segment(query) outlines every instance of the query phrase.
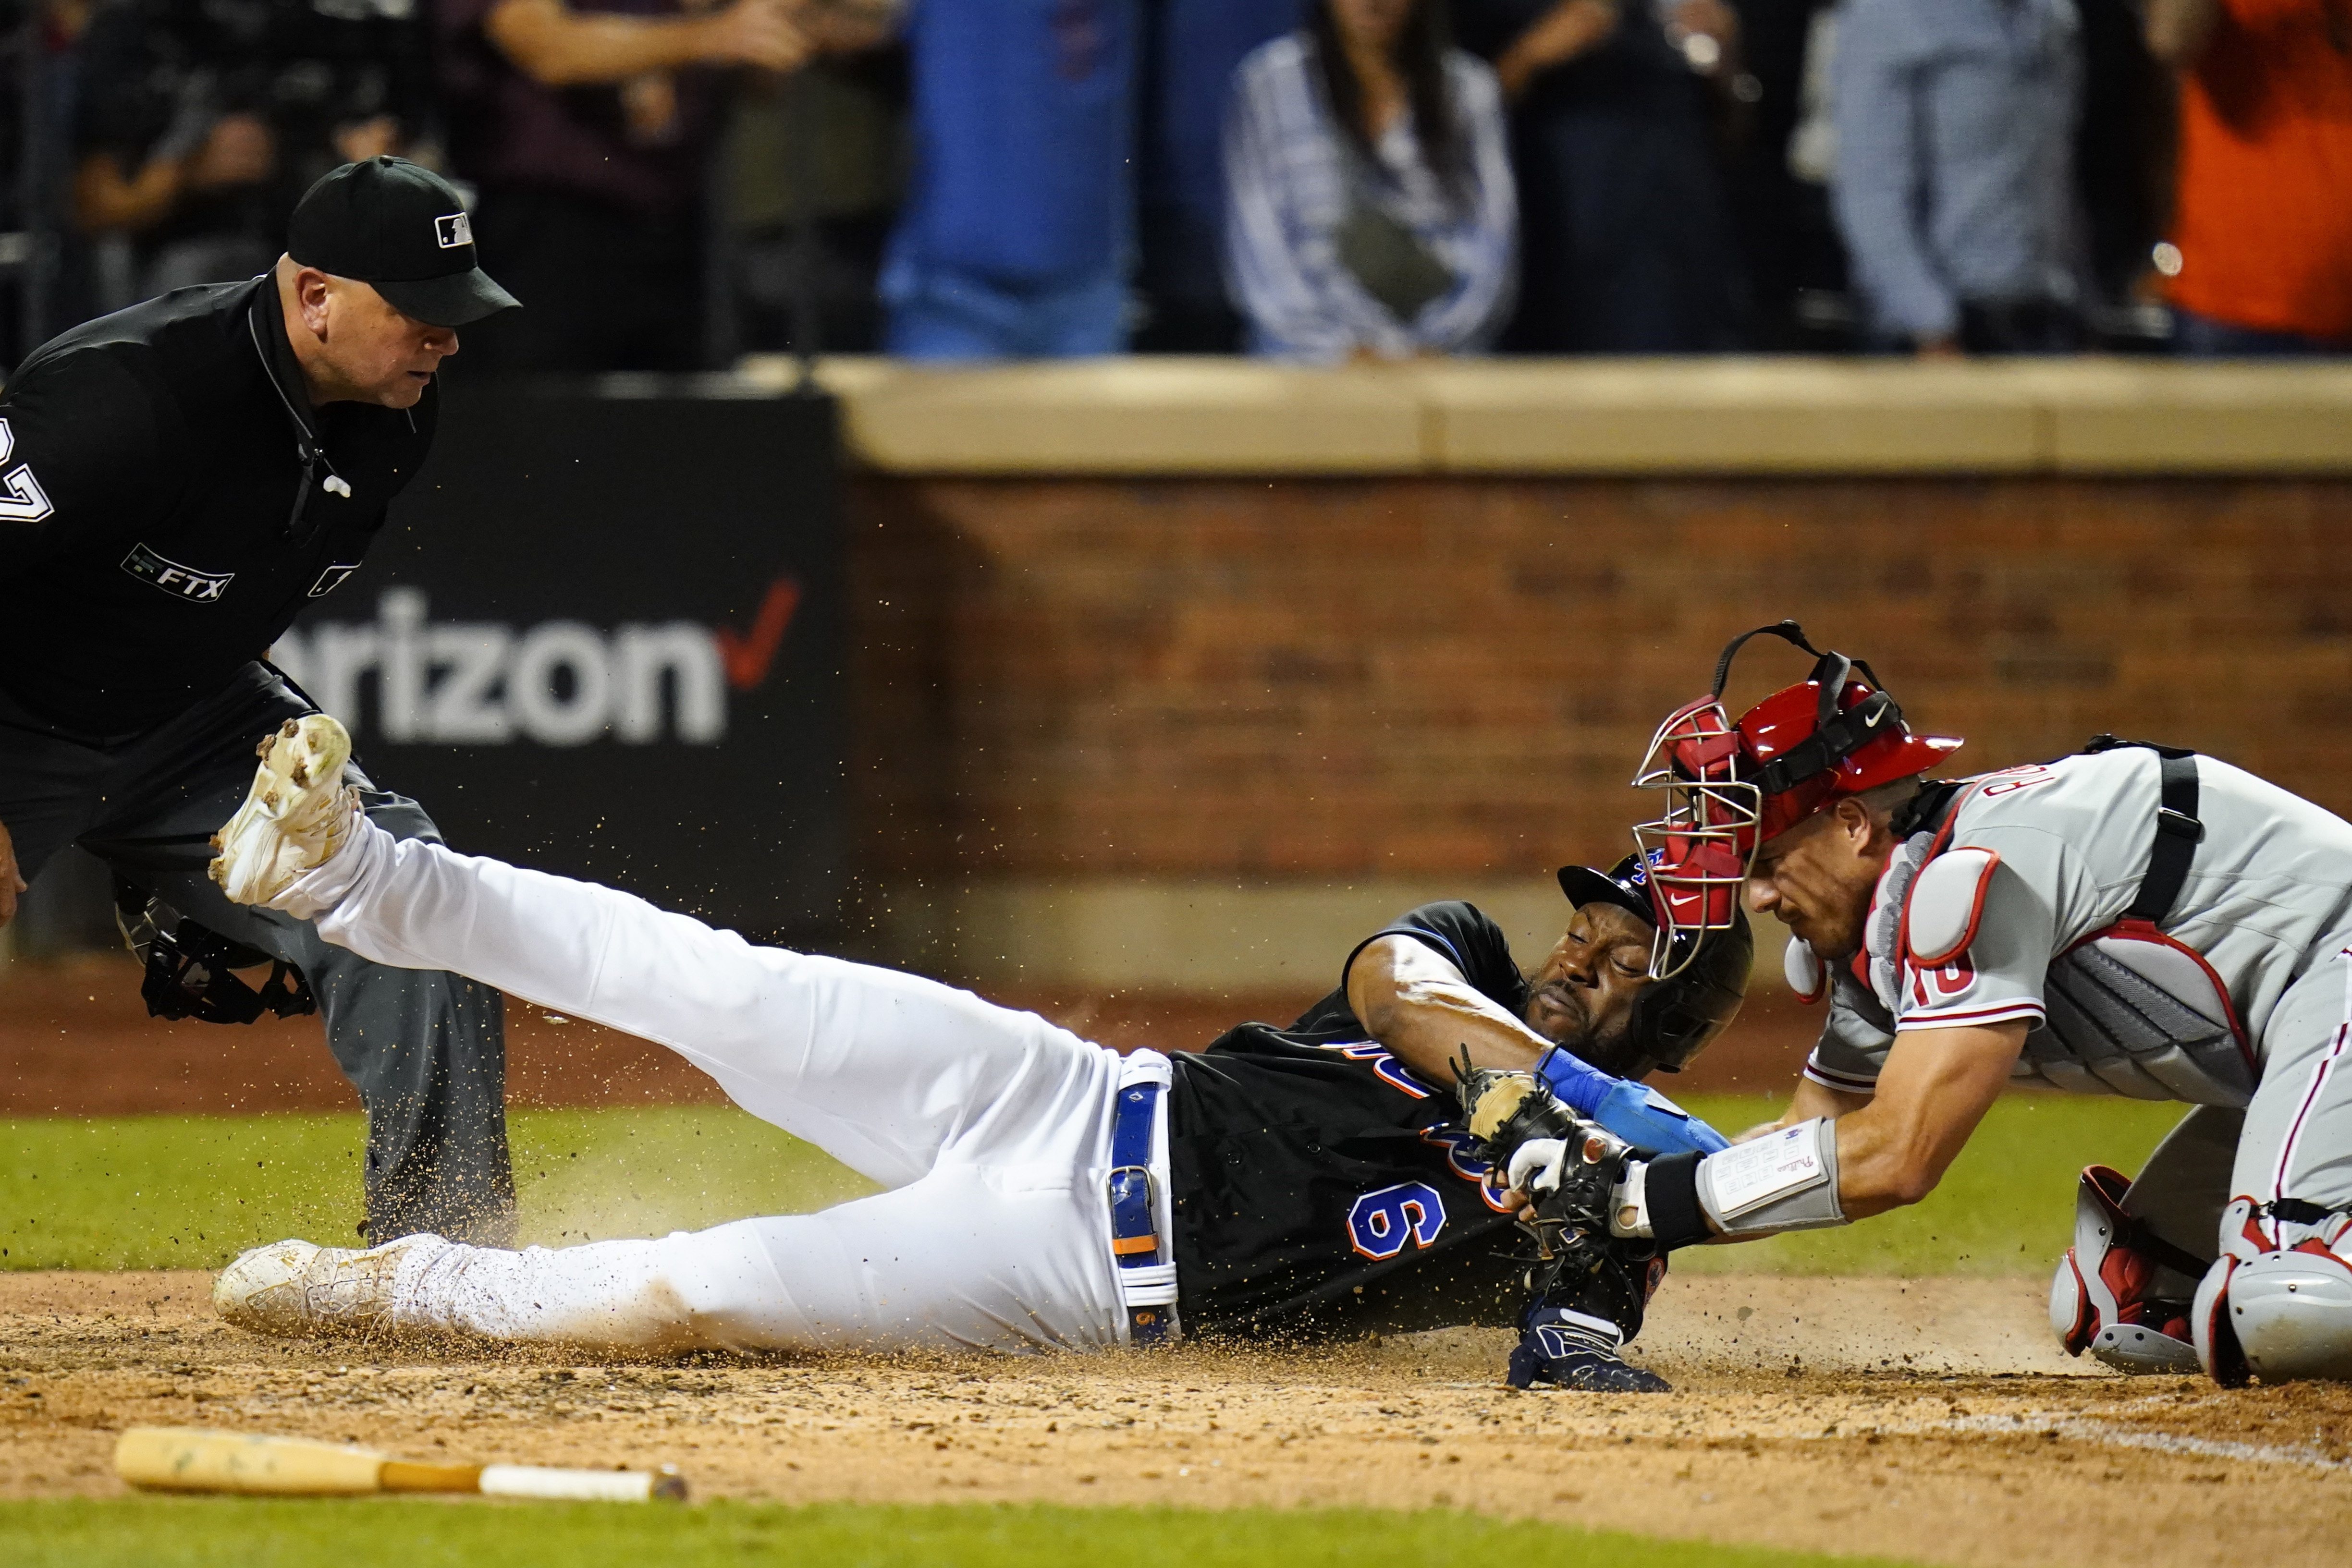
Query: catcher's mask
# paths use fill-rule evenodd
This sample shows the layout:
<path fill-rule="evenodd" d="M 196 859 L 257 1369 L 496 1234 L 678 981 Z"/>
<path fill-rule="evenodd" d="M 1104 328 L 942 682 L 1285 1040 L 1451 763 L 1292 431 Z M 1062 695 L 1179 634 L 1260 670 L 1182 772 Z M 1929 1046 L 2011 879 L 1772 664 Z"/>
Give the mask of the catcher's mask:
<path fill-rule="evenodd" d="M 1662 816 L 1633 828 L 1634 843 L 1647 871 L 1656 929 L 1651 973 L 1661 981 L 1679 974 L 1709 945 L 1709 934 L 1745 930 L 1740 893 L 1760 845 L 1846 797 L 1929 770 L 1962 744 L 1959 738 L 1916 736 L 1866 662 L 1814 648 L 1793 620 L 1742 632 L 1722 650 L 1708 695 L 1675 710 L 1655 733 L 1633 784 L 1665 791 L 1668 802 Z M 1759 634 L 1778 637 L 1816 657 L 1806 682 L 1777 691 L 1732 721 L 1721 701 L 1734 656 L 1746 642 Z"/>
<path fill-rule="evenodd" d="M 117 922 L 127 944 L 144 967 L 141 991 L 151 1016 L 170 1019 L 193 1019 L 214 1023 L 255 1023 L 266 1010 L 281 1019 L 316 1012 L 317 1003 L 305 979 L 294 967 L 196 924 L 143 889 L 118 875 L 114 883 Z M 268 964 L 271 972 L 257 990 L 232 971 Z"/>
<path fill-rule="evenodd" d="M 1659 978 L 1655 946 L 1653 955 L 1654 978 L 1636 998 L 1629 1021 L 1626 1043 L 1638 1058 L 1630 1076 L 1638 1078 L 1652 1071 L 1678 1073 L 1732 1021 L 1741 1005 L 1753 960 L 1753 938 L 1746 916 L 1735 904 L 1732 924 L 1701 948 L 1700 933 L 1685 929 L 1675 938 L 1689 950 L 1670 956 L 1668 974 Z M 1609 903 L 1633 913 L 1654 927 L 1659 918 L 1645 864 L 1640 855 L 1629 855 L 1606 873 L 1584 866 L 1561 867 L 1557 873 L 1563 892 L 1577 908 L 1594 902 Z"/>

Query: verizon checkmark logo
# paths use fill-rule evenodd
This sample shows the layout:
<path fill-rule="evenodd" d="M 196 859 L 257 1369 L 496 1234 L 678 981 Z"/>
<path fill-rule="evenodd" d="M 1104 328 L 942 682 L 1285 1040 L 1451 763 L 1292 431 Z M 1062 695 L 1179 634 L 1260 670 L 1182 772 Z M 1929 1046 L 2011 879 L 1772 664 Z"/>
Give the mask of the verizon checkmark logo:
<path fill-rule="evenodd" d="M 740 633 L 730 627 L 719 626 L 712 633 L 721 655 L 729 685 L 739 691 L 755 690 L 766 682 L 802 599 L 803 590 L 796 578 L 782 575 L 771 582 L 748 633 Z"/>

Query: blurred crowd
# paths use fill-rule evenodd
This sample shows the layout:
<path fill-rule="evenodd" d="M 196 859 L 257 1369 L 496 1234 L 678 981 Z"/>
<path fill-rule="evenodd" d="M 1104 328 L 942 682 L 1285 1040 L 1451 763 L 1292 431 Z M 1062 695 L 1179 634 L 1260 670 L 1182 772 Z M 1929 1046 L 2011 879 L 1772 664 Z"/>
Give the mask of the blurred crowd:
<path fill-rule="evenodd" d="M 50 0 L 17 13 L 12 225 L 48 264 L 49 330 L 178 285 L 251 276 L 281 249 L 285 216 L 307 183 L 341 162 L 390 151 L 436 165 L 468 191 L 487 264 L 528 308 L 467 338 L 468 365 L 518 371 L 687 370 L 751 350 L 811 347 L 940 360 L 1164 351 L 1245 352 L 1318 361 L 1484 352 L 1662 353 L 1800 350 L 1939 355 L 2123 350 L 2272 355 L 2352 351 L 2352 0 Z"/>

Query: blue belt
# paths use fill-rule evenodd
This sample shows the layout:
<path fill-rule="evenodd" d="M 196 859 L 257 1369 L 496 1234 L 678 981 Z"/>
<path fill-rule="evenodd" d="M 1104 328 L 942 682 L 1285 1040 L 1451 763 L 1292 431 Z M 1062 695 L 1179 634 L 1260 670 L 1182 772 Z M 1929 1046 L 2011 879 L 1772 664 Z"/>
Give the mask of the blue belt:
<path fill-rule="evenodd" d="M 1108 1191 L 1115 1260 L 1122 1275 L 1120 1287 L 1133 1344 L 1161 1343 L 1172 1336 L 1174 1295 L 1172 1272 L 1158 1233 L 1150 1162 L 1157 1108 L 1163 1085 L 1154 1082 L 1139 1081 L 1122 1087 L 1116 1096 Z M 1130 1276 L 1129 1270 L 1152 1270 L 1149 1281 Z"/>

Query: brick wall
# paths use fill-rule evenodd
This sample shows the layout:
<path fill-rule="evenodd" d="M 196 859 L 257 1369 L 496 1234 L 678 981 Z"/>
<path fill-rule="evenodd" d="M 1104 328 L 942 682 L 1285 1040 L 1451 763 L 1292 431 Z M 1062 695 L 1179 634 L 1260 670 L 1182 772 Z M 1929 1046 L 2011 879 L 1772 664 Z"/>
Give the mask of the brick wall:
<path fill-rule="evenodd" d="M 1732 632 L 1793 614 L 1821 641 L 1872 660 L 1916 721 L 1970 738 L 1964 760 L 1981 768 L 2065 751 L 2101 728 L 2195 745 L 2264 773 L 2339 810 L 2352 810 L 2352 482 L 2342 480 L 1076 480 L 866 477 L 853 487 L 857 791 L 865 868 L 876 883 L 1000 877 L 1225 876 L 1277 880 L 1512 874 L 1619 853 L 1639 800 L 1623 786 L 1656 719 L 1705 685 L 1715 653 Z M 1741 666 L 1735 697 L 1802 675 L 1802 660 L 1762 647 Z"/>

